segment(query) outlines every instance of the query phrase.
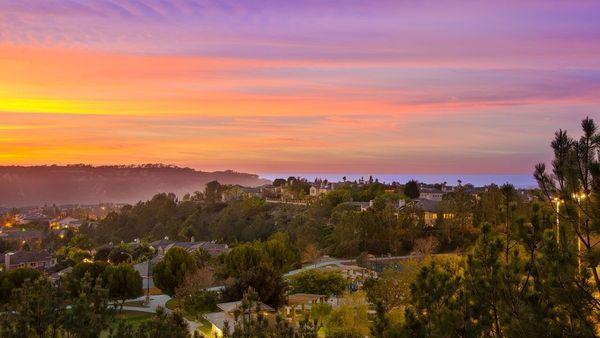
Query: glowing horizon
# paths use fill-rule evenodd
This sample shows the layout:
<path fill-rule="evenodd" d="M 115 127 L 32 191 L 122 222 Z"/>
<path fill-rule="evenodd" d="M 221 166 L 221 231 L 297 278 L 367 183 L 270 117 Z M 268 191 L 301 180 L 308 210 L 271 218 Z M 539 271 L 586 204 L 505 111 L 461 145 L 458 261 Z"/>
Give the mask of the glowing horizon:
<path fill-rule="evenodd" d="M 259 173 L 279 172 L 462 173 L 531 173 L 534 164 L 551 158 L 549 143 L 555 130 L 562 128 L 577 136 L 579 121 L 586 116 L 600 118 L 600 3 L 594 1 L 562 2 L 507 1 L 500 4 L 460 1 L 447 5 L 414 2 L 310 1 L 250 1 L 142 0 L 134 1 L 86 0 L 20 1 L 0 0 L 0 165 L 166 163 L 209 171 L 227 169 Z"/>

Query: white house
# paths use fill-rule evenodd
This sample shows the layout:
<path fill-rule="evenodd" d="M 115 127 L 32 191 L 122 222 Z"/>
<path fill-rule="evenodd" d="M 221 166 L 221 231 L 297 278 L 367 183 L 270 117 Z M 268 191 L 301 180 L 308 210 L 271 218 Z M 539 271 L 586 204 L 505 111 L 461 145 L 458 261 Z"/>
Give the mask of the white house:
<path fill-rule="evenodd" d="M 422 188 L 420 192 L 419 198 L 434 201 L 441 201 L 446 192 L 445 192 L 441 190 L 429 188 Z"/>

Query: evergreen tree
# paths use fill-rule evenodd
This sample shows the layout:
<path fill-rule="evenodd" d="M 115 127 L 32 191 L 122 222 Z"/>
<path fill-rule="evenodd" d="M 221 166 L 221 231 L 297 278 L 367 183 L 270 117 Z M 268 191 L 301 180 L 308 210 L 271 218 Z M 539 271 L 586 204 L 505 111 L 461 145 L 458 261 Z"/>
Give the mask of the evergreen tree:
<path fill-rule="evenodd" d="M 404 195 L 408 197 L 408 198 L 415 199 L 419 198 L 420 194 L 420 190 L 418 182 L 414 180 L 410 180 L 405 184 L 404 191 Z"/>

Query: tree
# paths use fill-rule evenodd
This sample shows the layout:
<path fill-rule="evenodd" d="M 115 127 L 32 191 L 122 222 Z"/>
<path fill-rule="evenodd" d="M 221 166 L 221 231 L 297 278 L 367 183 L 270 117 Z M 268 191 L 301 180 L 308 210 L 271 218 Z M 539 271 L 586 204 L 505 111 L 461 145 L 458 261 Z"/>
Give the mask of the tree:
<path fill-rule="evenodd" d="M 261 245 L 263 253 L 263 260 L 265 261 L 279 271 L 284 272 L 294 268 L 299 261 L 300 257 L 298 250 L 294 247 L 288 234 L 279 232 L 272 235 L 269 240 L 268 240 Z"/>
<path fill-rule="evenodd" d="M 389 268 L 383 271 L 377 279 L 373 278 L 367 279 L 364 284 L 364 289 L 370 301 L 374 304 L 381 303 L 388 312 L 396 308 L 400 308 L 409 304 L 411 291 L 410 286 L 416 279 L 421 265 L 421 261 L 416 259 L 411 259 L 402 261 L 401 271 Z"/>
<path fill-rule="evenodd" d="M 467 334 L 463 320 L 465 316 L 463 312 L 464 294 L 462 290 L 462 271 L 447 265 L 441 265 L 434 261 L 421 269 L 417 278 L 411 286 L 411 294 L 410 301 L 412 305 L 406 311 L 406 322 L 404 328 L 405 336 L 431 337 L 446 336 L 475 336 L 471 334 Z"/>
<path fill-rule="evenodd" d="M 419 198 L 420 194 L 420 190 L 418 182 L 414 180 L 410 180 L 405 184 L 404 191 L 404 195 L 408 197 L 408 198 L 415 199 Z"/>
<path fill-rule="evenodd" d="M 202 268 L 186 275 L 184 281 L 176 290 L 175 296 L 180 302 L 185 312 L 193 314 L 211 311 L 215 309 L 218 298 L 218 293 L 206 290 L 205 289 L 213 284 L 213 272 L 207 268 Z"/>
<path fill-rule="evenodd" d="M 476 240 L 479 231 L 473 222 L 473 210 L 475 206 L 475 197 L 467 192 L 466 188 L 462 186 L 456 188 L 453 192 L 446 194 L 438 206 L 439 212 L 442 217 L 438 218 L 437 226 L 439 229 L 439 238 L 441 246 L 446 249 L 465 248 Z"/>
<path fill-rule="evenodd" d="M 230 277 L 237 277 L 249 269 L 253 269 L 263 262 L 264 255 L 261 246 L 255 243 L 245 243 L 234 247 L 225 255 L 223 257 L 222 271 L 220 271 L 220 275 L 225 278 Z"/>
<path fill-rule="evenodd" d="M 303 271 L 289 277 L 291 292 L 296 293 L 307 293 L 318 294 L 327 296 L 336 295 L 341 295 L 347 287 L 347 283 L 344 277 L 340 273 L 333 271 L 323 271 L 313 269 L 309 270 Z"/>
<path fill-rule="evenodd" d="M 364 293 L 359 291 L 353 294 L 348 294 L 344 295 L 344 301 L 342 305 L 332 310 L 325 323 L 325 332 L 327 337 L 364 337 L 370 334 L 370 326 L 368 316 L 368 306 Z"/>
<path fill-rule="evenodd" d="M 512 217 L 512 204 L 516 197 L 516 193 L 514 188 L 511 184 L 507 183 L 500 187 L 503 196 L 504 202 L 505 224 L 505 256 L 508 261 L 511 239 L 511 233 L 510 233 Z"/>
<path fill-rule="evenodd" d="M 433 236 L 428 236 L 428 237 L 416 239 L 413 246 L 413 253 L 422 256 L 428 256 L 435 252 L 439 246 L 439 241 Z"/>
<path fill-rule="evenodd" d="M 171 296 L 175 295 L 175 290 L 183 281 L 186 275 L 195 272 L 197 268 L 196 259 L 183 248 L 175 247 L 168 251 L 162 261 L 159 262 L 153 269 L 153 279 L 157 287 L 167 294 Z"/>
<path fill-rule="evenodd" d="M 64 295 L 59 288 L 46 278 L 38 278 L 34 281 L 27 279 L 20 288 L 14 290 L 11 298 L 10 311 L 4 314 L 10 325 L 7 329 L 6 336 L 19 337 L 24 337 L 34 336 L 43 337 L 48 333 L 53 337 L 59 329 L 62 321 L 65 307 L 65 299 Z"/>
<path fill-rule="evenodd" d="M 173 338 L 186 338 L 190 337 L 188 329 L 188 325 L 181 313 L 176 311 L 168 315 L 164 310 L 165 309 L 158 307 L 155 317 L 150 320 L 142 322 L 137 328 L 135 336 L 137 338 L 152 338 L 156 337 Z"/>
<path fill-rule="evenodd" d="M 10 301 L 11 295 L 14 290 L 22 287 L 23 284 L 27 281 L 33 282 L 38 279 L 41 275 L 40 271 L 30 268 L 19 268 L 14 270 L 8 271 L 0 271 L 0 304 L 6 303 Z"/>
<path fill-rule="evenodd" d="M 240 299 L 249 288 L 256 290 L 259 298 L 265 303 L 277 309 L 286 302 L 285 295 L 287 289 L 287 285 L 283 279 L 281 272 L 264 263 L 262 263 L 254 268 L 243 272 L 236 278 L 230 281 L 223 293 L 224 297 L 232 301 Z"/>
<path fill-rule="evenodd" d="M 102 275 L 106 285 L 110 299 L 120 302 L 120 308 L 122 312 L 123 304 L 127 299 L 135 298 L 142 295 L 142 278 L 139 273 L 129 264 L 122 263 L 116 266 L 108 266 Z"/>
<path fill-rule="evenodd" d="M 375 304 L 376 310 L 376 314 L 375 318 L 371 327 L 371 332 L 372 336 L 377 338 L 381 338 L 385 337 L 385 333 L 389 328 L 389 320 L 386 316 L 386 311 L 385 307 L 382 302 L 378 302 Z"/>
<path fill-rule="evenodd" d="M 210 262 L 212 258 L 210 254 L 206 249 L 202 248 L 198 248 L 192 253 L 195 259 L 196 259 L 197 265 L 199 268 L 203 268 L 207 266 Z"/>
<path fill-rule="evenodd" d="M 317 303 L 312 305 L 310 313 L 310 318 L 312 319 L 314 328 L 318 330 L 323 326 L 326 320 L 330 314 L 332 310 L 332 306 L 330 304 L 323 302 Z"/>
<path fill-rule="evenodd" d="M 82 284 L 81 285 L 81 280 L 87 275 L 89 275 L 92 287 L 96 286 L 96 283 L 99 278 L 102 283 L 102 276 L 109 265 L 108 263 L 101 261 L 96 261 L 90 263 L 86 262 L 82 262 L 77 264 L 72 268 L 71 272 L 67 274 L 64 280 L 69 292 L 73 295 L 77 296 L 80 292 L 79 288 Z M 106 282 L 106 279 L 103 280 Z"/>
<path fill-rule="evenodd" d="M 314 263 L 321 258 L 321 253 L 317 246 L 313 243 L 309 243 L 305 248 L 302 253 L 302 262 L 307 263 Z"/>
<path fill-rule="evenodd" d="M 79 294 L 69 300 L 69 306 L 65 311 L 64 318 L 62 321 L 62 326 L 65 331 L 76 337 L 89 338 L 98 337 L 102 331 L 106 328 L 113 317 L 113 312 L 109 305 L 108 294 L 108 290 L 101 287 L 102 281 L 93 284 L 91 276 L 88 272 L 80 281 Z"/>
<path fill-rule="evenodd" d="M 600 292 L 600 276 L 597 268 L 600 263 L 600 240 L 598 236 L 600 229 L 600 161 L 598 151 L 600 147 L 600 135 L 593 119 L 587 118 L 581 122 L 583 133 L 579 140 L 575 140 L 568 136 L 566 131 L 560 130 L 555 133 L 555 138 L 551 144 L 554 154 L 551 174 L 547 173 L 545 164 L 541 163 L 536 166 L 534 175 L 549 205 L 554 208 L 560 222 L 559 235 L 562 250 L 571 250 L 571 245 L 576 242 L 580 270 L 586 270 L 593 278 L 596 292 Z M 580 277 L 584 278 L 583 273 Z"/>
<path fill-rule="evenodd" d="M 206 184 L 205 190 L 204 194 L 206 201 L 213 204 L 219 201 L 221 198 L 222 193 L 223 189 L 222 185 L 217 181 L 211 181 Z"/>

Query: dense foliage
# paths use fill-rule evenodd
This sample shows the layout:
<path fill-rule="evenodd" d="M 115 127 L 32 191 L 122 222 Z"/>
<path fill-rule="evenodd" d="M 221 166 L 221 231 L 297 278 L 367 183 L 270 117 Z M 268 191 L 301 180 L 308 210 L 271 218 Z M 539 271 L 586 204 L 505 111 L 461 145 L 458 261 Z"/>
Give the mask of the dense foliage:
<path fill-rule="evenodd" d="M 296 274 L 289 277 L 290 291 L 292 293 L 306 293 L 324 295 L 324 296 L 341 295 L 347 288 L 348 284 L 346 280 L 339 272 L 332 271 L 308 270 Z"/>

